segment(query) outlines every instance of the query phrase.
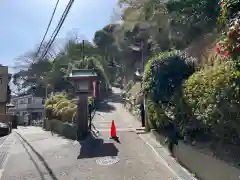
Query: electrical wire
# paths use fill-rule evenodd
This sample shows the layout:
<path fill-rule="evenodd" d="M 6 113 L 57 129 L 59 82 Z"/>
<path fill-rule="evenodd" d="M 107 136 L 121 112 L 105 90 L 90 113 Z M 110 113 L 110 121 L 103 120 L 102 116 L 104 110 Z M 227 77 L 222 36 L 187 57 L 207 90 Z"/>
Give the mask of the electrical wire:
<path fill-rule="evenodd" d="M 49 38 L 51 39 L 49 40 L 45 49 L 43 52 L 43 53 L 40 59 L 43 59 L 46 55 L 48 52 L 48 51 L 53 43 L 61 28 L 71 8 L 73 4 L 74 0 L 70 0 L 61 17 L 57 26 L 52 34 L 53 35 Z"/>
<path fill-rule="evenodd" d="M 43 51 L 42 55 L 40 59 L 43 59 L 46 55 L 48 51 L 55 39 L 55 38 L 57 35 L 65 19 L 67 14 L 70 9 L 70 7 L 73 1 L 70 0 L 61 17 L 59 21 L 57 26 L 51 36 L 50 39 L 47 44 L 44 51 Z"/>
<path fill-rule="evenodd" d="M 52 22 L 54 16 L 58 5 L 59 4 L 59 0 L 57 0 L 56 4 L 55 5 L 54 9 L 49 22 L 46 30 L 42 40 L 38 49 L 37 53 L 36 54 L 36 58 L 37 56 L 40 51 L 44 41 L 48 32 Z"/>

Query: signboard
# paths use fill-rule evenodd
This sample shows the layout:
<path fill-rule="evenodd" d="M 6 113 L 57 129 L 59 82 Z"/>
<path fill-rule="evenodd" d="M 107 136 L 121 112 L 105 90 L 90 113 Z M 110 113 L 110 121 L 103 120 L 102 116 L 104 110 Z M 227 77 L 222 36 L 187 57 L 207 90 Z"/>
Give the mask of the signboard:
<path fill-rule="evenodd" d="M 8 78 L 8 67 L 4 66 L 1 66 L 0 64 L 0 103 L 5 103 L 7 99 L 7 94 Z"/>
<path fill-rule="evenodd" d="M 93 97 L 96 98 L 96 81 L 93 81 Z"/>

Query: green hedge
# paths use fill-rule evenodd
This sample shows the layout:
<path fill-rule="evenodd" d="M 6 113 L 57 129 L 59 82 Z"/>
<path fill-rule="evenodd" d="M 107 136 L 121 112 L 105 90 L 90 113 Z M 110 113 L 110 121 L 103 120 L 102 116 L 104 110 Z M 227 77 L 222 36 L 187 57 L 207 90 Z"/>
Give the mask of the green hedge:
<path fill-rule="evenodd" d="M 164 111 L 159 105 L 154 102 L 150 100 L 147 100 L 146 104 L 147 114 L 147 118 L 149 122 L 151 130 L 152 129 L 162 129 L 164 126 L 165 122 L 169 120 L 169 119 L 164 112 Z"/>
<path fill-rule="evenodd" d="M 233 141 L 240 138 L 240 112 L 239 114 L 240 106 L 240 72 L 236 69 L 231 61 L 225 62 L 220 62 L 211 67 L 207 67 L 196 73 L 191 76 L 186 82 L 184 90 L 184 98 L 187 103 L 189 109 L 189 106 L 192 110 L 191 114 L 199 121 L 205 125 L 213 130 L 214 134 L 221 138 Z"/>
<path fill-rule="evenodd" d="M 44 122 L 44 129 L 48 130 L 49 131 L 51 130 L 56 133 L 67 138 L 75 140 L 76 138 L 76 126 L 75 126 L 72 124 L 66 123 L 68 122 L 63 122 L 59 120 L 53 119 L 54 120 L 49 120 L 45 119 Z"/>
<path fill-rule="evenodd" d="M 64 122 L 73 122 L 73 120 L 76 114 L 77 109 L 77 105 L 72 102 L 66 95 L 60 93 L 53 96 L 46 100 L 44 107 L 44 109 L 48 119 L 58 119 Z M 89 97 L 88 99 L 88 103 L 93 105 L 94 101 L 93 97 Z"/>
<path fill-rule="evenodd" d="M 199 132 L 209 133 L 223 140 L 235 143 L 240 143 L 240 115 L 239 111 L 240 107 L 240 72 L 235 63 L 230 59 L 215 59 L 215 60 L 212 66 L 206 66 L 202 69 L 200 71 L 194 72 L 193 62 L 191 57 L 183 56 L 182 53 L 175 51 L 163 53 L 151 59 L 146 66 L 144 75 L 145 95 L 148 100 L 147 103 L 148 118 L 155 129 L 156 128 L 160 129 L 164 126 L 164 122 L 169 120 L 170 115 L 178 126 L 181 133 L 184 133 L 185 129 L 190 126 L 199 130 Z"/>
<path fill-rule="evenodd" d="M 162 129 L 166 121 L 170 120 L 169 113 L 169 109 L 173 104 L 173 100 L 175 96 L 181 89 L 184 82 L 195 70 L 194 64 L 195 60 L 194 58 L 188 56 L 184 53 L 179 51 L 173 51 L 169 52 L 165 52 L 158 55 L 149 60 L 145 67 L 144 77 L 143 79 L 144 83 L 144 87 L 145 97 L 148 99 L 147 104 L 148 115 L 148 119 L 154 127 L 154 128 L 158 128 Z"/>
<path fill-rule="evenodd" d="M 194 58 L 188 56 L 184 53 L 179 51 L 173 51 L 169 52 L 165 52 L 158 55 L 149 60 L 147 64 L 146 64 L 143 81 L 144 81 L 145 94 L 152 100 L 159 103 L 164 104 L 169 102 L 174 94 L 181 86 L 183 81 L 187 79 L 195 70 L 194 64 L 195 60 Z"/>

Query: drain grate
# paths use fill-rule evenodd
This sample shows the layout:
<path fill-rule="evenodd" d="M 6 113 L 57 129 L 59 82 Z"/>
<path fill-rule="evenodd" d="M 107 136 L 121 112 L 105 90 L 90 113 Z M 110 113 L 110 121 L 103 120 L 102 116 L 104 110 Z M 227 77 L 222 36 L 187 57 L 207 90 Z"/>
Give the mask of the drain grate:
<path fill-rule="evenodd" d="M 118 163 L 120 160 L 118 157 L 114 156 L 105 156 L 107 157 L 102 157 L 97 159 L 96 162 L 98 164 L 104 166 L 106 166 Z"/>

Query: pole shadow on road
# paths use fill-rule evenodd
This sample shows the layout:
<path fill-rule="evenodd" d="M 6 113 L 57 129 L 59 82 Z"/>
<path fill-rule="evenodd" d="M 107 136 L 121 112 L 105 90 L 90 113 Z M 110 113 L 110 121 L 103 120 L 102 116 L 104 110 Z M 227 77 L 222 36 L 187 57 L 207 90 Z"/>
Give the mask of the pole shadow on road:
<path fill-rule="evenodd" d="M 100 157 L 113 156 L 117 156 L 119 151 L 116 147 L 114 143 L 104 143 L 104 140 L 100 138 L 97 138 L 92 135 L 89 135 L 88 139 L 82 143 L 80 142 L 81 145 L 79 157 L 78 155 L 77 159 L 92 158 Z"/>

